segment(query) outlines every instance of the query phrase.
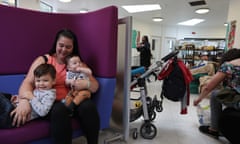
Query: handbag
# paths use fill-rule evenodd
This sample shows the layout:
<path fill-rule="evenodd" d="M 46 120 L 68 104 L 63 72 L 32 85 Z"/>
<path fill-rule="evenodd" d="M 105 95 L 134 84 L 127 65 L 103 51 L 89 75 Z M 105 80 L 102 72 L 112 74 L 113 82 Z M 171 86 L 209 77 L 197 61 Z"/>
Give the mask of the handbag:
<path fill-rule="evenodd" d="M 223 88 L 225 89 L 221 89 L 216 96 L 217 100 L 221 103 L 229 107 L 233 107 L 237 109 L 240 109 L 240 95 L 235 89 L 227 88 Z"/>

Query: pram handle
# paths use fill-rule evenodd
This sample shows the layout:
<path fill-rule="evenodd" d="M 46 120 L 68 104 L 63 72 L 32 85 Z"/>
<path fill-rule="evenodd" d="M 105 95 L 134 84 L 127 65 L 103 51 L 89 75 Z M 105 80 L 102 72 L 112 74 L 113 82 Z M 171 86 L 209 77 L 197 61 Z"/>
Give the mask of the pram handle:
<path fill-rule="evenodd" d="M 161 60 L 165 62 L 173 57 L 175 57 L 179 52 L 180 51 L 176 50 L 174 51 L 173 51 L 161 59 Z"/>

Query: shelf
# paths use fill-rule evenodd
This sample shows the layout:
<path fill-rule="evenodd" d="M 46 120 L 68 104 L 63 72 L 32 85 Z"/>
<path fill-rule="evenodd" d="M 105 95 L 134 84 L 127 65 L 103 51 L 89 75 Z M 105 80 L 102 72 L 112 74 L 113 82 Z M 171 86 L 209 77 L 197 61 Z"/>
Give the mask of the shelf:
<path fill-rule="evenodd" d="M 222 56 L 223 52 L 224 54 L 225 40 L 223 39 L 208 39 L 200 38 L 202 39 L 196 38 L 185 38 L 187 39 L 180 40 L 177 42 L 176 49 L 179 50 L 179 58 L 184 59 L 182 60 L 186 63 L 191 63 L 189 64 L 193 66 L 197 63 L 196 62 L 200 60 L 200 57 L 199 57 L 203 52 L 207 52 L 209 56 L 209 58 L 213 58 L 214 57 L 217 59 Z"/>

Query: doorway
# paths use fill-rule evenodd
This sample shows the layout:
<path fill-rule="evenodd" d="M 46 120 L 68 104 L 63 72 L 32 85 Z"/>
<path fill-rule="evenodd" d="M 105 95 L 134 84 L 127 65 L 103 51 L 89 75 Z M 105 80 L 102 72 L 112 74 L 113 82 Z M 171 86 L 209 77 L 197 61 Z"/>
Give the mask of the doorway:
<path fill-rule="evenodd" d="M 174 47 L 176 43 L 176 38 L 172 37 L 165 37 L 163 45 L 163 47 L 160 54 L 161 54 L 161 58 L 165 56 L 174 50 L 176 49 Z"/>
<path fill-rule="evenodd" d="M 160 58 L 161 54 L 160 56 L 161 52 L 161 42 L 162 38 L 159 36 L 151 36 L 151 48 L 152 58 L 151 63 L 153 63 L 159 60 L 160 60 L 161 56 Z"/>

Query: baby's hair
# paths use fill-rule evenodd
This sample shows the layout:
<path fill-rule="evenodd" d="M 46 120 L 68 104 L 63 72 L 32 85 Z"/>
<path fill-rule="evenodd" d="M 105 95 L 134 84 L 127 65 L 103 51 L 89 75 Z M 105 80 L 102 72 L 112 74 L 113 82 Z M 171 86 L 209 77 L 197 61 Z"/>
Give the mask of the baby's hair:
<path fill-rule="evenodd" d="M 45 64 L 40 64 L 39 67 L 38 65 L 34 71 L 34 76 L 36 77 L 40 77 L 47 74 L 50 74 L 53 79 L 57 78 L 56 77 L 56 70 L 54 66 L 50 64 L 44 63 Z"/>
<path fill-rule="evenodd" d="M 67 56 L 66 55 L 65 62 L 66 66 L 67 65 L 70 59 L 74 57 L 79 57 L 81 61 L 82 61 L 79 55 L 75 54 L 71 54 Z"/>

